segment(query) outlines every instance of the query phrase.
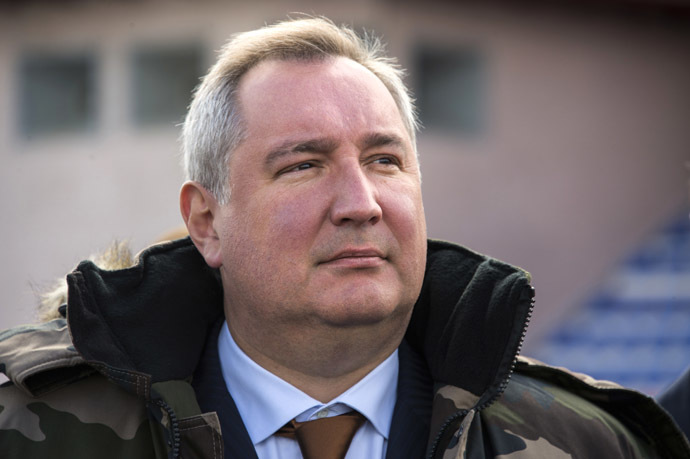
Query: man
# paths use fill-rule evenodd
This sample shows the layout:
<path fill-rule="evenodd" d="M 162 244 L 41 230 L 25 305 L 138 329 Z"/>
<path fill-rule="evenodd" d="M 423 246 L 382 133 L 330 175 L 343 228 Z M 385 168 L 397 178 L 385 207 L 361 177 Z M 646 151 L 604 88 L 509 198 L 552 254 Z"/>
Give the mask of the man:
<path fill-rule="evenodd" d="M 380 46 L 322 19 L 302 19 L 278 24 L 234 37 L 196 93 L 184 127 L 185 166 L 189 180 L 181 187 L 181 211 L 191 238 L 148 248 L 133 267 L 109 272 L 86 261 L 68 276 L 69 300 L 61 318 L 42 325 L 5 332 L 0 343 L 1 361 L 12 382 L 0 389 L 0 448 L 7 457 L 162 457 L 247 458 L 346 457 L 350 458 L 483 457 L 690 457 L 690 446 L 665 412 L 646 396 L 517 357 L 532 308 L 532 292 L 526 272 L 451 244 L 427 240 L 416 149 L 414 111 L 399 72 L 381 52 Z"/>

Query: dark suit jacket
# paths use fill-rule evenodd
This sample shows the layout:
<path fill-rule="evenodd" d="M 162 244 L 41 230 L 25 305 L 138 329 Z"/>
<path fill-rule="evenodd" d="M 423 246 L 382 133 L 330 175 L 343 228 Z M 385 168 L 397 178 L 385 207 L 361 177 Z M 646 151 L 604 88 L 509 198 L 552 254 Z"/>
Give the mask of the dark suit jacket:
<path fill-rule="evenodd" d="M 389 438 L 386 459 L 409 457 L 424 457 L 429 439 L 429 428 L 433 393 L 432 381 L 423 359 L 404 341 L 399 349 L 400 364 L 397 399 Z M 201 410 L 205 412 L 217 411 L 224 440 L 224 455 L 225 459 L 236 458 L 257 459 L 256 452 L 235 404 L 222 376 L 217 346 L 217 340 L 220 329 L 224 322 L 220 320 L 209 335 L 202 358 L 194 375 L 193 384 Z"/>

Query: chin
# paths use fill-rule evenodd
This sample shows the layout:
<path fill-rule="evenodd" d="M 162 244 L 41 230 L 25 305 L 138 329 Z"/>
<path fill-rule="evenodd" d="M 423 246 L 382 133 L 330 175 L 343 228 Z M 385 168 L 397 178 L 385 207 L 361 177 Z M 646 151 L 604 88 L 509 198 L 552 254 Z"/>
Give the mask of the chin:
<path fill-rule="evenodd" d="M 380 297 L 371 295 L 370 297 L 356 298 L 352 298 L 346 303 L 335 304 L 320 312 L 319 316 L 322 322 L 334 327 L 350 327 L 373 326 L 386 323 L 397 320 L 406 320 L 413 306 L 405 307 L 401 307 L 399 303 L 392 303 L 389 296 L 384 302 Z"/>

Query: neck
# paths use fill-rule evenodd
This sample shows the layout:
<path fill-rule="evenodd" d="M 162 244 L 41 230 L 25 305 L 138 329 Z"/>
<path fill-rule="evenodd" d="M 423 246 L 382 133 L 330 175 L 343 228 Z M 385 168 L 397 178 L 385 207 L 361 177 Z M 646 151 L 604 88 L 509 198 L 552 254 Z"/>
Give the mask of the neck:
<path fill-rule="evenodd" d="M 262 338 L 261 333 L 247 333 L 248 328 L 233 326 L 233 321 L 228 317 L 229 330 L 238 346 L 256 363 L 313 398 L 323 403 L 329 402 L 353 386 L 392 354 L 401 342 L 406 326 L 398 327 L 395 333 L 386 334 L 379 330 L 356 328 L 336 329 L 318 333 L 312 330 L 308 333 L 290 335 L 290 339 L 276 340 L 276 336 Z M 275 348 L 271 343 L 280 343 Z"/>

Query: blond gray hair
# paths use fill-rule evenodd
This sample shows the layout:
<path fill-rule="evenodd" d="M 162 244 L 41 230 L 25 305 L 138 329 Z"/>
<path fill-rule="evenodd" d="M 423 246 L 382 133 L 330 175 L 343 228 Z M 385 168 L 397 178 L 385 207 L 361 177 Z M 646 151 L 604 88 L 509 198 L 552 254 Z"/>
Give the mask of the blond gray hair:
<path fill-rule="evenodd" d="M 395 101 L 411 140 L 414 146 L 418 123 L 412 97 L 402 80 L 404 72 L 396 63 L 395 59 L 385 56 L 385 47 L 378 38 L 366 33 L 361 37 L 347 26 L 337 26 L 327 18 L 313 18 L 291 19 L 255 30 L 235 35 L 221 50 L 219 58 L 196 90 L 185 121 L 182 134 L 183 152 L 183 163 L 186 179 L 198 182 L 224 204 L 229 197 L 228 183 L 230 155 L 243 139 L 245 131 L 237 100 L 238 87 L 242 76 L 259 63 L 266 60 L 319 60 L 331 57 L 344 57 L 359 63 L 374 74 L 385 85 Z"/>

